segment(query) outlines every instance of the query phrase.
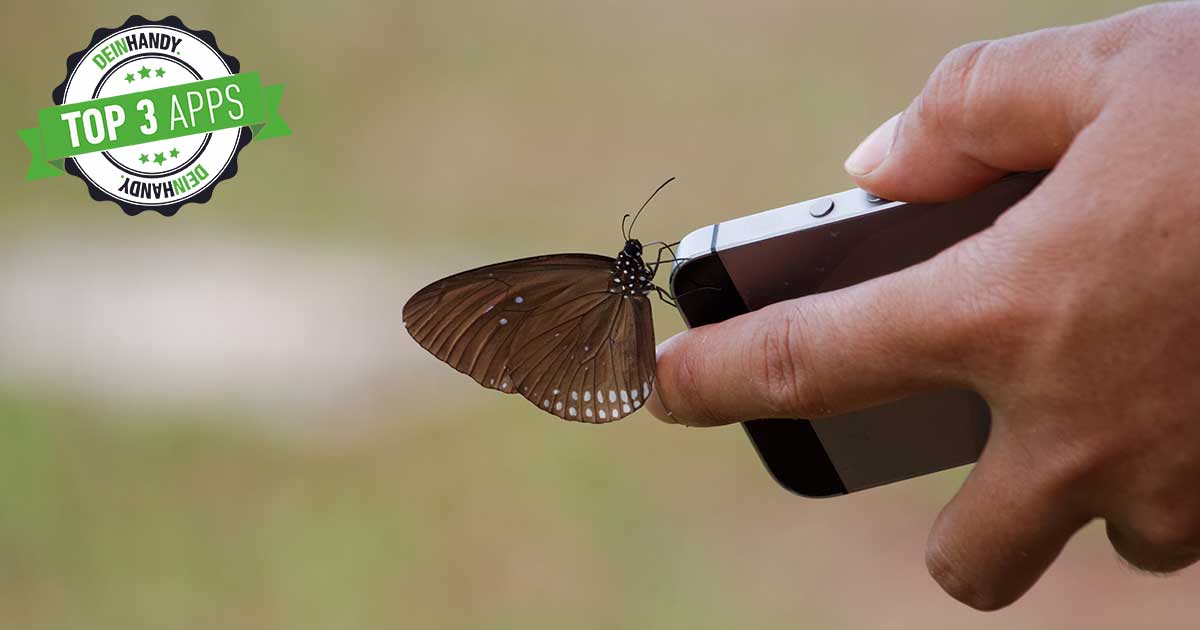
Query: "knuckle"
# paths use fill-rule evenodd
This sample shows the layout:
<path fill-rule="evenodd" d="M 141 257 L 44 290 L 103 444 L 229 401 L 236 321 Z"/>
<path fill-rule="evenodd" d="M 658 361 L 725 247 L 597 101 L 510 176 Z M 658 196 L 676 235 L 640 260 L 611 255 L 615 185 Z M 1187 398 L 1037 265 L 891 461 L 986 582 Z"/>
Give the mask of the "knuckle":
<path fill-rule="evenodd" d="M 1090 25 L 1091 36 L 1087 41 L 1086 51 L 1092 63 L 1098 68 L 1108 67 L 1115 61 L 1120 61 L 1126 70 L 1148 70 L 1169 67 L 1182 68 L 1190 77 L 1196 53 L 1200 46 L 1193 34 L 1200 28 L 1200 8 L 1191 3 L 1172 3 L 1141 7 Z"/>
<path fill-rule="evenodd" d="M 983 78 L 985 57 L 995 42 L 989 41 L 977 41 L 958 47 L 946 55 L 934 70 L 916 102 L 915 115 L 922 124 L 933 130 L 959 130 L 967 128 L 965 121 L 970 119 L 973 108 L 975 87 Z"/>
<path fill-rule="evenodd" d="M 960 358 L 969 373 L 983 375 L 994 373 L 1010 374 L 1025 357 L 1045 316 L 1046 304 L 1022 280 L 1019 271 L 999 262 L 1006 259 L 1011 248 L 996 239 L 1002 238 L 997 231 L 989 231 L 960 243 L 939 255 L 939 262 L 951 276 L 962 280 L 963 286 L 950 296 L 949 315 L 962 326 L 958 333 L 964 340 L 954 346 L 968 353 Z"/>
<path fill-rule="evenodd" d="M 808 316 L 804 307 L 798 303 L 775 309 L 771 316 L 756 325 L 749 350 L 751 363 L 749 370 L 766 407 L 774 417 L 827 415 L 828 408 L 807 358 L 805 336 L 810 328 L 807 324 Z"/>
<path fill-rule="evenodd" d="M 1082 61 L 1092 69 L 1090 81 L 1099 86 L 1101 94 L 1111 94 L 1121 86 L 1119 75 L 1126 74 L 1132 69 L 1129 63 L 1132 59 L 1133 66 L 1144 66 L 1148 60 L 1139 58 L 1147 55 L 1129 54 L 1131 49 L 1143 48 L 1141 42 L 1155 40 L 1148 34 L 1155 29 L 1154 22 L 1158 20 L 1159 12 L 1142 8 L 1112 17 L 1081 28 L 1086 32 L 1080 39 Z M 1149 57 L 1160 57 L 1159 53 L 1152 53 Z M 1126 72 L 1114 71 L 1123 68 Z M 1160 60 L 1151 61 L 1156 65 Z"/>
<path fill-rule="evenodd" d="M 1133 45 L 1143 42 L 1161 40 L 1172 32 L 1193 33 L 1195 28 L 1200 22 L 1200 13 L 1194 4 L 1171 3 L 1173 4 L 1142 6 L 1094 23 L 1096 31 L 1091 47 L 1092 52 L 1112 56 Z"/>
<path fill-rule="evenodd" d="M 1148 22 L 1152 17 L 1143 7 L 1132 11 L 1121 14 L 1099 22 L 1094 25 L 1092 36 L 1087 42 L 1086 50 L 1091 60 L 1102 64 L 1117 56 L 1130 45 L 1137 36 L 1147 28 Z"/>
<path fill-rule="evenodd" d="M 1154 548 L 1200 550 L 1200 516 L 1196 510 L 1182 509 L 1176 506 L 1159 506 L 1143 511 L 1133 525 L 1132 529 L 1139 539 Z"/>
<path fill-rule="evenodd" d="M 981 611 L 989 611 L 1001 608 L 1008 603 L 1000 592 L 985 582 L 968 577 L 966 568 L 958 560 L 959 554 L 954 550 L 953 545 L 941 537 L 934 535 L 930 540 L 926 550 L 925 560 L 927 569 L 930 575 L 946 593 L 961 603 Z"/>
<path fill-rule="evenodd" d="M 669 380 L 673 385 L 673 395 L 667 406 L 675 413 L 679 413 L 688 424 L 712 424 L 717 420 L 707 400 L 706 393 L 710 390 L 705 385 L 708 381 L 708 362 L 707 353 L 695 351 L 695 345 L 685 351 L 674 354 L 669 365 Z M 698 346 L 703 347 L 705 341 L 702 337 Z"/>

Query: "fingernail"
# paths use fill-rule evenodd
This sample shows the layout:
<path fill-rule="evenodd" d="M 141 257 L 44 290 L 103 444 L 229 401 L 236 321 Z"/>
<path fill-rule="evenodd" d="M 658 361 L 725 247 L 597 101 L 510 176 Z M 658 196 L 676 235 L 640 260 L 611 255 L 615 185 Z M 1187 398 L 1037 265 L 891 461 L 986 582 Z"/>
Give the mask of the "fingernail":
<path fill-rule="evenodd" d="M 876 170 L 883 162 L 891 151 L 896 134 L 901 114 L 897 114 L 881 125 L 866 138 L 854 151 L 845 162 L 844 167 L 849 174 L 856 177 L 862 177 Z"/>

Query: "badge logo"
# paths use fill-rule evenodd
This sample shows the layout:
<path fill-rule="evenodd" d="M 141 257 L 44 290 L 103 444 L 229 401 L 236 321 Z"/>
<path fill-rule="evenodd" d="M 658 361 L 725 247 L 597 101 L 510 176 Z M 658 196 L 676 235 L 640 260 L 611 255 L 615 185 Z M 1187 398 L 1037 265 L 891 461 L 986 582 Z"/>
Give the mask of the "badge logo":
<path fill-rule="evenodd" d="M 237 174 L 239 153 L 249 142 L 291 134 L 277 110 L 283 91 L 283 85 L 263 86 L 257 73 L 241 71 L 239 60 L 219 50 L 212 32 L 191 30 L 175 15 L 155 22 L 136 15 L 116 29 L 97 29 L 86 49 L 68 56 L 66 78 L 53 92 L 54 105 L 37 112 L 38 126 L 18 132 L 33 156 L 26 179 L 33 180 L 67 174 L 83 179 L 93 200 L 116 202 L 129 216 L 150 210 L 172 217 L 185 203 L 207 203 L 218 183 Z"/>

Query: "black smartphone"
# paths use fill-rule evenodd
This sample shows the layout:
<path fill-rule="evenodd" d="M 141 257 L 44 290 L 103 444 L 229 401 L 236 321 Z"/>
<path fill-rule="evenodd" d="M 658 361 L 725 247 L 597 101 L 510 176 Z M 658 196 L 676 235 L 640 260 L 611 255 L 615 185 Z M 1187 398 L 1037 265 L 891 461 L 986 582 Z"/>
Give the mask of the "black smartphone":
<path fill-rule="evenodd" d="M 912 204 L 881 199 L 858 188 L 716 224 L 692 232 L 681 241 L 669 283 L 689 328 L 715 323 L 782 301 L 842 288 L 909 267 L 990 226 L 1000 214 L 1034 190 L 1046 172 L 1014 174 L 963 200 L 937 204 Z M 990 411 L 982 398 L 971 391 L 945 391 L 919 395 L 857 412 L 814 421 L 802 419 L 749 420 L 743 426 L 770 474 L 788 490 L 807 497 L 835 496 L 975 462 L 985 443 L 990 429 Z"/>

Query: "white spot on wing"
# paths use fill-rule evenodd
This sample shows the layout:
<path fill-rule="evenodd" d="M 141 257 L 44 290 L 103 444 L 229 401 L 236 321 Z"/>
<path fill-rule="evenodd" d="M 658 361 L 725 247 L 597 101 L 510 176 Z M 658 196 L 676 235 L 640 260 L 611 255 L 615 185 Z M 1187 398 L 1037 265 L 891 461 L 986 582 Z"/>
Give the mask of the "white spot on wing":
<path fill-rule="evenodd" d="M 515 303 L 520 304 L 524 302 L 524 298 L 522 296 L 518 296 L 514 299 Z"/>
<path fill-rule="evenodd" d="M 620 395 L 622 402 L 629 402 L 629 392 L 626 390 L 621 390 Z"/>
<path fill-rule="evenodd" d="M 615 419 L 619 418 L 618 412 L 618 408 L 613 408 L 611 411 L 612 418 Z"/>
<path fill-rule="evenodd" d="M 585 413 L 586 417 L 590 418 L 593 417 L 593 411 L 591 408 L 587 408 L 586 410 L 585 408 Z"/>
<path fill-rule="evenodd" d="M 576 417 L 576 408 L 572 406 L 568 408 L 568 415 L 572 417 Z"/>
<path fill-rule="evenodd" d="M 640 407 L 641 404 L 640 401 L 636 400 L 634 400 L 632 404 L 635 409 Z"/>
<path fill-rule="evenodd" d="M 561 411 L 563 407 L 563 402 L 559 401 L 555 403 L 555 410 L 557 411 Z"/>
<path fill-rule="evenodd" d="M 610 390 L 609 393 L 609 402 L 615 402 L 617 398 L 617 394 L 614 390 Z"/>
<path fill-rule="evenodd" d="M 577 391 L 572 391 L 571 394 L 571 399 L 574 400 L 578 400 L 579 396 Z"/>
<path fill-rule="evenodd" d="M 553 395 L 556 396 L 560 393 L 560 390 L 558 389 L 554 389 L 552 392 Z"/>
<path fill-rule="evenodd" d="M 545 408 L 549 408 L 550 405 L 550 401 L 548 400 L 543 400 L 542 406 Z"/>
<path fill-rule="evenodd" d="M 508 321 L 508 319 L 506 318 L 502 318 L 499 320 L 499 324 L 503 326 L 503 325 L 507 325 Z"/>
<path fill-rule="evenodd" d="M 627 414 L 631 412 L 631 409 L 629 404 L 623 404 L 622 407 L 622 411 Z"/>
<path fill-rule="evenodd" d="M 584 402 L 590 402 L 591 398 L 591 393 L 590 391 L 586 391 L 584 392 L 584 396 L 583 398 Z"/>
<path fill-rule="evenodd" d="M 630 391 L 633 399 L 636 400 L 640 397 L 640 393 L 636 388 Z"/>
<path fill-rule="evenodd" d="M 650 393 L 650 386 L 648 382 L 644 382 L 643 387 L 643 392 L 644 396 L 648 397 Z"/>
<path fill-rule="evenodd" d="M 606 419 L 606 412 L 602 409 L 598 411 L 598 415 L 599 419 Z"/>

